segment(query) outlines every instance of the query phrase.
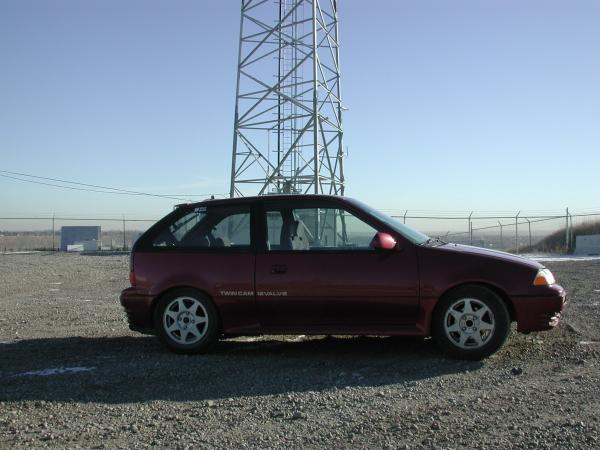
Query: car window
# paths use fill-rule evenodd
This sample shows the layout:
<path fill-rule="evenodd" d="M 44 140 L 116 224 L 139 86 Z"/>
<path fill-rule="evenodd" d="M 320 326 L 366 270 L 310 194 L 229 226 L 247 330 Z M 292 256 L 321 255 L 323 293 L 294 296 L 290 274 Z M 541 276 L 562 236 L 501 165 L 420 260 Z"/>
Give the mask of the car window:
<path fill-rule="evenodd" d="M 251 218 L 249 206 L 217 206 L 209 207 L 203 206 L 189 211 L 164 227 L 156 236 L 152 244 L 155 247 L 206 248 L 218 249 L 235 248 L 248 248 L 251 243 L 251 233 L 250 226 Z"/>
<path fill-rule="evenodd" d="M 333 207 L 295 208 L 281 208 L 266 209 L 267 240 L 267 248 L 272 251 L 312 251 L 335 250 L 370 250 L 372 239 L 378 231 L 352 214 L 342 209 Z"/>
<path fill-rule="evenodd" d="M 272 248 L 276 249 L 280 246 L 281 240 L 281 230 L 283 223 L 282 217 L 280 211 L 266 211 L 267 223 L 267 241 L 269 249 Z"/>
<path fill-rule="evenodd" d="M 421 244 L 429 240 L 429 236 L 408 226 L 400 221 L 385 214 L 355 199 L 349 200 L 354 203 L 362 209 L 378 219 L 396 231 L 401 235 L 410 241 L 416 244 Z"/>

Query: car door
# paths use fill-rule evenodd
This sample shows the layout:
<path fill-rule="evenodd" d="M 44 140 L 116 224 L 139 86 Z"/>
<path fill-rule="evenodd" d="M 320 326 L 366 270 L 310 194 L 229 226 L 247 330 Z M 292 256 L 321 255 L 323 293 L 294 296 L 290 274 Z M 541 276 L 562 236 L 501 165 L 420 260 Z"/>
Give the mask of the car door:
<path fill-rule="evenodd" d="M 376 225 L 360 218 L 341 203 L 320 200 L 278 201 L 264 201 L 263 224 L 265 245 L 263 251 L 257 254 L 255 283 L 257 307 L 261 324 L 266 327 L 295 327 L 308 330 L 312 328 L 341 328 L 345 329 L 415 324 L 418 306 L 418 274 L 416 250 L 412 244 L 401 243 L 400 249 L 391 251 L 377 251 L 370 244 L 378 230 Z"/>

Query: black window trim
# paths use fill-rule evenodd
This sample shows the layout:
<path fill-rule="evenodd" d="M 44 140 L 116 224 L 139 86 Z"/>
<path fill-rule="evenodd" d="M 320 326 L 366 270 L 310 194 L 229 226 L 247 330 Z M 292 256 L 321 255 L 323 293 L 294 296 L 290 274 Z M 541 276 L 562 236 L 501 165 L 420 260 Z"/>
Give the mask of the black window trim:
<path fill-rule="evenodd" d="M 158 221 L 141 236 L 136 243 L 131 251 L 142 252 L 175 253 L 201 253 L 224 254 L 241 254 L 256 253 L 257 236 L 256 232 L 257 228 L 256 220 L 258 215 L 256 203 L 244 202 L 226 202 L 214 204 L 208 203 L 192 204 L 179 207 Z M 213 208 L 226 208 L 245 207 L 249 209 L 250 217 L 250 245 L 246 246 L 226 247 L 200 247 L 168 246 L 162 247 L 153 245 L 153 241 L 162 230 L 196 208 L 202 207 Z"/>
<path fill-rule="evenodd" d="M 267 247 L 267 234 L 266 211 L 276 207 L 287 206 L 293 209 L 328 208 L 332 208 L 341 209 L 350 213 L 372 227 L 378 232 L 384 232 L 393 236 L 398 240 L 398 233 L 385 224 L 346 201 L 330 198 L 280 199 L 269 199 L 268 197 L 257 202 L 260 206 L 257 212 L 257 241 L 257 253 L 262 254 L 282 255 L 291 254 L 348 254 L 352 253 L 361 254 L 367 254 L 376 252 L 376 250 L 368 248 L 362 249 L 337 249 L 337 248 L 313 250 L 269 250 Z M 402 241 L 406 240 L 401 236 Z"/>

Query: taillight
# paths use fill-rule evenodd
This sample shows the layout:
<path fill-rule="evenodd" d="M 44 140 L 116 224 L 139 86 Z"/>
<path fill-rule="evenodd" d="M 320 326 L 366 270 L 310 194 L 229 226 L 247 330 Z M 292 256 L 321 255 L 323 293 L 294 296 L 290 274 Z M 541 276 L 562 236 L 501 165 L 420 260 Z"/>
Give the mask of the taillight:
<path fill-rule="evenodd" d="M 134 269 L 134 255 L 133 251 L 131 251 L 129 261 L 129 266 L 130 270 L 129 275 L 129 280 L 131 285 L 134 286 L 136 285 L 136 279 Z"/>
<path fill-rule="evenodd" d="M 136 285 L 136 281 L 135 272 L 131 271 L 129 273 L 129 281 L 132 286 L 134 286 Z"/>

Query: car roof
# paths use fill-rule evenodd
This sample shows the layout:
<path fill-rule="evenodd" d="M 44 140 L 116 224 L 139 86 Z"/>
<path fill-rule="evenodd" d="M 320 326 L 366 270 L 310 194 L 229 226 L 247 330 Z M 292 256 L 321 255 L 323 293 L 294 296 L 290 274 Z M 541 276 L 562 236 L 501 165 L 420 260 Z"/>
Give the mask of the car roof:
<path fill-rule="evenodd" d="M 254 203 L 260 200 L 283 200 L 288 201 L 315 200 L 324 200 L 351 201 L 351 198 L 332 195 L 318 194 L 271 194 L 267 195 L 243 197 L 239 197 L 220 199 L 209 199 L 198 202 L 185 203 L 176 205 L 177 208 L 182 207 L 190 207 L 212 205 L 221 205 L 247 203 Z"/>

